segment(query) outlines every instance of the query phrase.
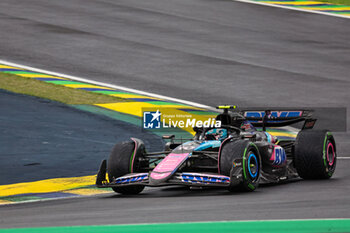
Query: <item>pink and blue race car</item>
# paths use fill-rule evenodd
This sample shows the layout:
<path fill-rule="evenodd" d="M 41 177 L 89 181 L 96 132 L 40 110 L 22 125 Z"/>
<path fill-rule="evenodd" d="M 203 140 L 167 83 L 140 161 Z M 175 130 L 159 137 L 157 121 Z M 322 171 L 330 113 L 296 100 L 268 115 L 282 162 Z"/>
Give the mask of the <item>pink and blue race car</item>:
<path fill-rule="evenodd" d="M 336 146 L 334 138 L 328 130 L 312 130 L 316 120 L 311 117 L 312 110 L 265 110 L 261 111 L 253 110 L 237 110 L 232 106 L 218 106 L 225 110 L 215 118 L 223 124 L 218 128 L 194 128 L 196 133 L 194 137 L 184 143 L 177 141 L 173 135 L 163 136 L 164 139 L 168 139 L 164 151 L 150 153 L 146 152 L 144 143 L 140 140 L 135 138 L 115 145 L 108 159 L 101 162 L 96 181 L 97 187 L 104 188 L 111 187 L 115 192 L 123 194 L 138 194 L 147 186 L 155 187 L 160 186 L 175 185 L 213 187 L 221 187 L 233 191 L 238 190 L 253 191 L 262 183 L 277 183 L 297 178 L 310 179 L 326 179 L 331 177 L 335 171 L 336 161 Z M 275 136 L 268 132 L 273 129 L 296 130 L 289 126 L 293 124 L 302 124 L 301 128 L 295 137 Z"/>

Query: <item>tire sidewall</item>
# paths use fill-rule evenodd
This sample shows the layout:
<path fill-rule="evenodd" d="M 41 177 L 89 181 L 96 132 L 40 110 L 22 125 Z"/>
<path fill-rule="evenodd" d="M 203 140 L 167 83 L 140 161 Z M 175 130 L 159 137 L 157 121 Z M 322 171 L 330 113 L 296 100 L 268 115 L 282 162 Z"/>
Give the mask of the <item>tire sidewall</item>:
<path fill-rule="evenodd" d="M 239 185 L 235 186 L 229 187 L 229 190 L 242 189 L 248 191 L 254 191 L 258 187 L 260 179 L 261 169 L 262 164 L 261 161 L 261 157 L 259 151 L 257 147 L 254 143 L 247 140 L 237 140 L 237 139 L 225 143 L 222 150 L 220 154 L 220 171 L 222 175 L 230 176 L 230 179 L 237 179 L 236 177 L 232 177 L 233 171 L 238 168 L 238 163 L 241 168 L 241 174 L 242 180 Z M 253 177 L 249 168 L 249 164 L 251 163 L 252 159 L 249 155 L 254 154 L 255 160 L 257 164 L 257 170 Z"/>
<path fill-rule="evenodd" d="M 145 166 L 145 164 L 140 163 L 139 160 L 140 157 L 144 156 L 145 148 L 144 144 L 141 140 L 137 139 L 133 139 L 131 140 L 116 144 L 113 148 L 108 160 L 107 165 L 107 170 L 110 183 L 114 178 L 116 178 L 125 175 L 129 173 L 139 172 L 142 166 Z"/>
<path fill-rule="evenodd" d="M 258 187 L 260 179 L 261 171 L 261 165 L 262 167 L 261 159 L 258 148 L 257 147 L 253 142 L 250 142 L 247 146 L 244 153 L 242 160 L 243 178 L 243 184 L 247 190 L 253 191 Z M 254 154 L 256 161 L 258 166 L 257 170 L 253 178 L 252 173 L 251 175 L 249 164 L 250 164 L 252 159 L 251 154 Z"/>
<path fill-rule="evenodd" d="M 325 171 L 325 176 L 330 178 L 333 174 L 335 170 L 337 161 L 336 148 L 336 147 L 333 135 L 329 132 L 327 132 L 325 138 L 323 149 L 323 159 Z M 332 154 L 333 159 L 330 158 L 328 147 L 329 147 L 330 151 L 333 151 L 333 156 Z"/>
<path fill-rule="evenodd" d="M 297 171 L 300 177 L 304 179 L 326 179 L 330 178 L 333 174 L 335 170 L 337 157 L 336 152 L 336 146 L 335 141 L 333 135 L 329 131 L 325 130 L 305 130 L 299 132 L 296 140 L 294 152 L 294 164 Z M 334 151 L 332 161 L 329 161 L 330 157 L 327 149 L 329 145 Z"/>

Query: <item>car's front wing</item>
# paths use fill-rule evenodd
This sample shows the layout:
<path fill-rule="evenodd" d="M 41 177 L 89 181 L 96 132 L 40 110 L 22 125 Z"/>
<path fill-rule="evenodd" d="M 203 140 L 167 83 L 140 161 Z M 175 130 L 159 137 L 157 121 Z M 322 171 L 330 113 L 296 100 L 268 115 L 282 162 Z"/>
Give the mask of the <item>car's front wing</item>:
<path fill-rule="evenodd" d="M 200 186 L 226 187 L 230 186 L 230 177 L 221 175 L 201 173 L 182 172 L 177 172 L 172 175 L 168 180 L 161 182 L 153 183 L 149 176 L 149 173 L 132 173 L 115 179 L 108 183 L 106 177 L 105 179 L 105 174 L 99 177 L 99 174 L 96 181 L 96 186 L 100 188 L 115 187 L 135 185 L 156 186 L 177 185 Z"/>

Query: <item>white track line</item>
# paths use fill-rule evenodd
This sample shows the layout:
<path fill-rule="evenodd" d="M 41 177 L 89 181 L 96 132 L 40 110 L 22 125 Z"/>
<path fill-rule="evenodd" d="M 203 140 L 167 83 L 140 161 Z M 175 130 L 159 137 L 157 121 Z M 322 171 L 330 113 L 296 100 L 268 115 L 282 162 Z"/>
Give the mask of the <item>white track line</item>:
<path fill-rule="evenodd" d="M 37 72 L 51 75 L 70 79 L 72 80 L 84 82 L 97 85 L 108 87 L 124 91 L 129 92 L 161 99 L 180 103 L 200 108 L 204 108 L 213 111 L 217 111 L 217 109 L 213 107 L 193 102 L 166 96 L 156 94 L 125 87 L 96 81 L 84 78 L 81 78 L 76 76 L 68 75 L 64 74 L 36 68 L 11 62 L 0 60 L 0 64 L 21 68 Z"/>
<path fill-rule="evenodd" d="M 99 193 L 88 195 L 80 195 L 74 196 L 62 197 L 48 198 L 42 199 L 38 199 L 22 201 L 15 202 L 5 203 L 0 204 L 0 208 L 1 206 L 12 205 L 16 205 L 28 203 L 41 202 L 45 202 L 59 200 L 69 199 L 82 198 L 106 195 L 114 194 L 113 190 L 108 192 Z"/>
<path fill-rule="evenodd" d="M 314 10 L 301 9 L 296 7 L 292 7 L 288 6 L 278 5 L 267 3 L 259 2 L 248 0 L 232 0 L 234 1 L 248 3 L 252 4 L 268 6 L 273 7 L 292 10 L 298 11 L 311 13 L 316 14 L 324 15 L 336 17 L 350 19 L 350 17 L 349 16 L 341 15 L 325 12 L 318 11 Z"/>
<path fill-rule="evenodd" d="M 337 159 L 344 160 L 350 159 L 350 157 L 337 157 Z"/>

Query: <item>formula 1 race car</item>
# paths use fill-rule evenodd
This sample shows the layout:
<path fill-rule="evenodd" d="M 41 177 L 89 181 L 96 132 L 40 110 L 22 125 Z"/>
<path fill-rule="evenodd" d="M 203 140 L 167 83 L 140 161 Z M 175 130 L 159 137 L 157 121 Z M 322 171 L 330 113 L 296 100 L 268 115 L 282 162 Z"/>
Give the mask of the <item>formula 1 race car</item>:
<path fill-rule="evenodd" d="M 184 143 L 175 141 L 174 134 L 162 137 L 171 141 L 165 144 L 165 150 L 160 152 L 147 153 L 144 144 L 141 140 L 133 138 L 129 141 L 115 145 L 107 161 L 103 160 L 97 175 L 96 184 L 99 188 L 111 187 L 115 192 L 123 194 L 136 194 L 141 192 L 145 186 L 156 186 L 177 185 L 227 188 L 230 191 L 239 190 L 254 191 L 262 183 L 277 183 L 295 178 L 312 179 L 326 179 L 331 177 L 335 170 L 337 156 L 335 140 L 331 133 L 326 130 L 313 130 L 316 120 L 311 118 L 312 110 L 283 111 L 267 110 L 260 111 L 244 110 L 236 110 L 234 106 L 218 106 L 225 111 L 216 117 L 216 121 L 221 121 L 221 127 L 215 128 L 194 128 L 195 136 Z M 303 125 L 295 137 L 275 136 L 266 129 L 296 130 L 289 125 L 298 124 Z"/>

